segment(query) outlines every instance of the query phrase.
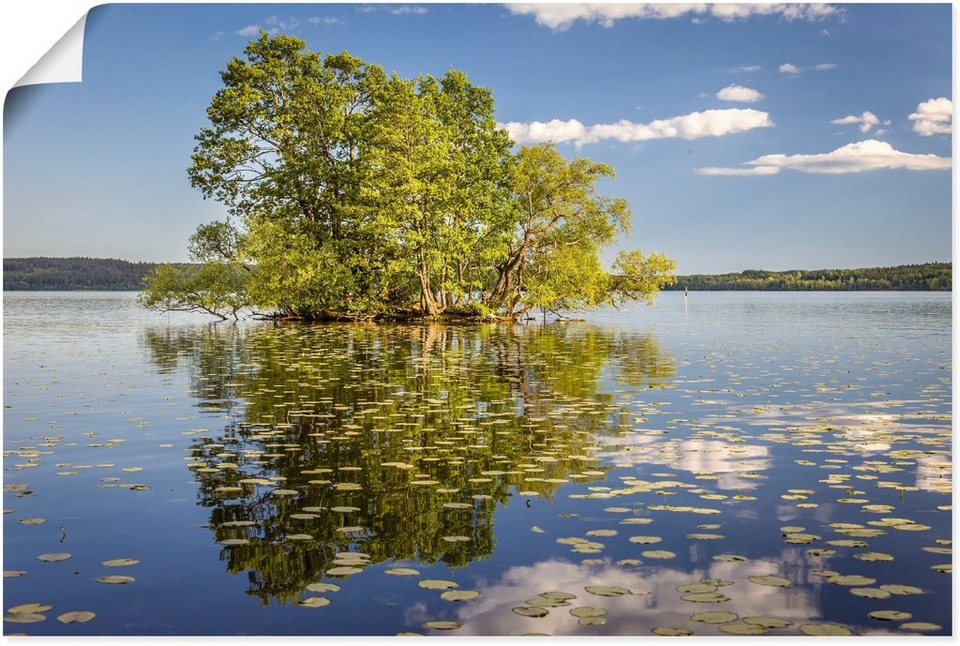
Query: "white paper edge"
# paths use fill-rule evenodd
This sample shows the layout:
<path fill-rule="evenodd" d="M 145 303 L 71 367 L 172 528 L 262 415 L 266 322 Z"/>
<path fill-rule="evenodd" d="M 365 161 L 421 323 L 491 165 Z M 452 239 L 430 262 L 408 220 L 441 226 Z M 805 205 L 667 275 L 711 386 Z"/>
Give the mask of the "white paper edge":
<path fill-rule="evenodd" d="M 36 84 L 51 83 L 82 82 L 83 50 L 85 24 L 88 13 L 84 13 L 74 26 L 43 55 L 13 87 Z"/>

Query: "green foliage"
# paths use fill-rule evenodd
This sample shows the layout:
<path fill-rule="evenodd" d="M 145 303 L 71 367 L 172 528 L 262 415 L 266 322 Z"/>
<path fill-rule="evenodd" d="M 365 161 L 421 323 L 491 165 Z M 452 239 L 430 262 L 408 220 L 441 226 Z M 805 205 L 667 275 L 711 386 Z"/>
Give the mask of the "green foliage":
<path fill-rule="evenodd" d="M 653 303 L 653 296 L 661 289 L 674 284 L 677 280 L 674 274 L 676 267 L 676 262 L 662 254 L 653 253 L 645 257 L 638 249 L 619 253 L 613 265 L 614 273 L 612 291 L 617 300 L 645 300 L 649 303 Z"/>
<path fill-rule="evenodd" d="M 482 303 L 484 315 L 515 317 L 535 308 L 551 310 L 591 307 L 626 297 L 651 297 L 660 283 L 636 279 L 630 288 L 611 293 L 614 280 L 600 263 L 599 254 L 629 225 L 630 211 L 624 200 L 598 195 L 595 183 L 614 174 L 611 167 L 585 159 L 567 160 L 549 145 L 511 151 L 509 135 L 496 124 L 492 93 L 470 83 L 465 73 L 452 69 L 439 79 L 426 74 L 407 80 L 348 54 L 320 56 L 295 37 L 262 33 L 221 74 L 223 86 L 214 96 L 207 112 L 210 124 L 199 132 L 189 174 L 193 186 L 227 207 L 233 220 L 202 225 L 191 240 L 190 252 L 198 262 L 233 263 L 251 273 L 248 295 L 253 306 L 289 317 L 436 316 Z"/>
<path fill-rule="evenodd" d="M 196 312 L 205 312 L 223 319 L 229 316 L 238 317 L 238 311 L 249 304 L 247 293 L 249 274 L 234 263 L 212 261 L 198 266 L 177 267 L 167 264 L 160 265 L 145 278 L 145 287 L 138 297 L 138 301 L 145 307 L 163 312 L 177 311 Z"/>
<path fill-rule="evenodd" d="M 583 158 L 568 161 L 550 145 L 520 148 L 512 170 L 510 186 L 515 204 L 516 225 L 491 296 L 491 302 L 511 313 L 524 313 L 534 308 L 554 310 L 597 306 L 607 300 L 608 277 L 600 265 L 599 251 L 629 227 L 630 212 L 625 200 L 596 195 L 596 182 L 603 177 L 614 176 L 612 167 Z"/>
<path fill-rule="evenodd" d="M 558 247 L 537 255 L 531 262 L 525 284 L 525 291 L 522 300 L 528 307 L 553 312 L 586 309 L 604 304 L 608 299 L 610 277 L 600 262 L 596 251 L 585 246 L 571 245 Z"/>
<path fill-rule="evenodd" d="M 275 309 L 289 316 L 309 317 L 317 313 L 329 312 L 340 307 L 350 308 L 349 296 L 352 291 L 352 275 L 340 262 L 333 242 L 321 242 L 308 232 L 290 229 L 266 218 L 254 221 L 246 238 L 243 250 L 246 256 L 256 259 L 256 279 L 251 282 L 249 288 L 250 299 L 260 307 Z"/>
<path fill-rule="evenodd" d="M 831 291 L 876 291 L 880 290 L 919 291 L 952 291 L 952 263 L 927 263 L 923 264 L 854 269 L 796 270 L 782 272 L 751 270 L 728 274 L 679 276 L 672 289 L 709 290 L 739 290 L 784 291 L 814 290 Z"/>

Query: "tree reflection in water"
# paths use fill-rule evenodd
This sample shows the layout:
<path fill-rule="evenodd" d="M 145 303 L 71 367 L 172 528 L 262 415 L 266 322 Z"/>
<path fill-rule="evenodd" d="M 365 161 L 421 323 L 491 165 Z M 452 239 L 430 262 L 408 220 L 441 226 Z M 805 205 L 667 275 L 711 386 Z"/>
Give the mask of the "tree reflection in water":
<path fill-rule="evenodd" d="M 199 484 L 199 504 L 211 508 L 210 527 L 217 541 L 226 541 L 221 556 L 231 572 L 248 571 L 251 594 L 281 603 L 295 602 L 307 584 L 347 578 L 330 570 L 391 561 L 443 562 L 455 568 L 489 556 L 494 551 L 493 512 L 512 495 L 550 497 L 563 482 L 598 480 L 606 470 L 592 456 L 600 436 L 616 434 L 630 425 L 627 413 L 608 392 L 617 387 L 660 387 L 668 385 L 676 366 L 650 333 L 618 332 L 580 324 L 527 327 L 511 325 L 425 326 L 343 324 L 146 329 L 141 343 L 160 372 L 187 371 L 201 410 L 221 413 L 228 421 L 222 428 L 197 430 L 188 463 Z M 343 557 L 345 551 L 370 557 Z"/>

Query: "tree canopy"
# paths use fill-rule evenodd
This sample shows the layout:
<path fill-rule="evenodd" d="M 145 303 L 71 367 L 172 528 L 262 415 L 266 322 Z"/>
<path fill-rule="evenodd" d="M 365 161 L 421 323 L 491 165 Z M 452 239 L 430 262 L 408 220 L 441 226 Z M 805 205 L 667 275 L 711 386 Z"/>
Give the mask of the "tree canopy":
<path fill-rule="evenodd" d="M 608 270 L 599 254 L 629 228 L 630 210 L 625 200 L 597 194 L 597 181 L 614 175 L 612 167 L 581 158 L 567 160 L 550 145 L 515 148 L 506 131 L 497 126 L 491 90 L 473 85 L 462 71 L 450 70 L 440 78 L 426 74 L 408 80 L 344 52 L 322 56 L 293 36 L 261 34 L 221 74 L 222 83 L 207 111 L 210 124 L 199 132 L 188 174 L 193 187 L 227 207 L 230 219 L 200 226 L 189 245 L 193 260 L 211 268 L 189 271 L 172 267 L 158 268 L 147 284 L 142 303 L 163 310 L 200 309 L 223 316 L 237 313 L 237 303 L 291 318 L 438 316 L 446 313 L 515 317 L 531 312 L 581 309 L 638 298 L 648 299 L 673 280 L 674 263 L 660 254 L 622 253 Z"/>

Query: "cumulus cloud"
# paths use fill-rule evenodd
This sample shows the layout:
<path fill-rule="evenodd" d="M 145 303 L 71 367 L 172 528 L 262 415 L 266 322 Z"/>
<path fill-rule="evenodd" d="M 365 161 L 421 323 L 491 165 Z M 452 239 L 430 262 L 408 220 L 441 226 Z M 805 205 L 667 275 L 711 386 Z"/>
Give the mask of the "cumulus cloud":
<path fill-rule="evenodd" d="M 837 64 L 831 63 L 823 63 L 812 66 L 815 71 L 828 71 L 833 69 L 837 67 Z"/>
<path fill-rule="evenodd" d="M 797 75 L 802 71 L 798 66 L 788 63 L 784 63 L 778 67 L 778 72 L 785 74 Z"/>
<path fill-rule="evenodd" d="M 931 136 L 935 134 L 946 134 L 952 132 L 952 100 L 943 97 L 923 101 L 918 105 L 915 113 L 910 114 L 908 118 L 914 122 L 913 131 L 923 136 Z"/>
<path fill-rule="evenodd" d="M 857 125 L 862 133 L 866 133 L 872 128 L 880 124 L 880 120 L 871 112 L 865 111 L 860 115 L 850 115 L 840 118 L 832 120 L 830 123 L 838 125 Z"/>
<path fill-rule="evenodd" d="M 720 176 L 743 176 L 766 175 L 773 175 L 779 173 L 779 168 L 771 166 L 756 166 L 758 167 L 741 168 L 719 167 L 705 167 L 696 169 L 697 174 Z"/>
<path fill-rule="evenodd" d="M 656 139 L 677 138 L 689 140 L 712 136 L 721 136 L 774 125 L 768 113 L 751 109 L 725 109 L 704 111 L 643 123 L 636 123 L 623 119 L 615 123 L 587 126 L 575 119 L 566 120 L 554 119 L 548 122 L 510 122 L 499 126 L 507 130 L 514 141 L 519 144 L 551 142 L 560 143 L 573 143 L 578 146 L 610 139 L 625 142 L 636 142 Z"/>
<path fill-rule="evenodd" d="M 764 95 L 754 89 L 739 85 L 732 84 L 718 91 L 716 97 L 721 100 L 732 102 L 740 102 L 751 103 L 756 102 L 764 98 Z"/>
<path fill-rule="evenodd" d="M 727 70 L 732 73 L 747 73 L 761 71 L 762 67 L 759 65 L 745 65 L 739 66 Z"/>
<path fill-rule="evenodd" d="M 806 173 L 823 174 L 845 174 L 887 169 L 904 169 L 917 171 L 938 170 L 950 170 L 952 166 L 952 158 L 942 157 L 932 154 L 912 154 L 895 150 L 889 143 L 871 139 L 849 144 L 828 153 L 787 155 L 783 154 L 769 154 L 744 163 L 748 168 L 724 168 L 712 167 L 695 169 L 699 174 L 710 175 L 770 175 L 778 173 L 782 169 L 788 169 Z"/>
<path fill-rule="evenodd" d="M 804 20 L 811 21 L 842 13 L 840 9 L 828 4 L 801 4 L 787 3 L 765 4 L 738 4 L 672 3 L 593 4 L 587 3 L 563 4 L 545 4 L 519 3 L 504 5 L 512 14 L 532 15 L 538 24 L 559 31 L 568 29 L 574 22 L 581 20 L 587 23 L 597 23 L 604 27 L 612 27 L 617 20 L 628 19 L 670 19 L 688 16 L 700 23 L 703 17 L 711 16 L 725 22 L 743 20 L 755 15 L 774 15 L 788 21 Z"/>

